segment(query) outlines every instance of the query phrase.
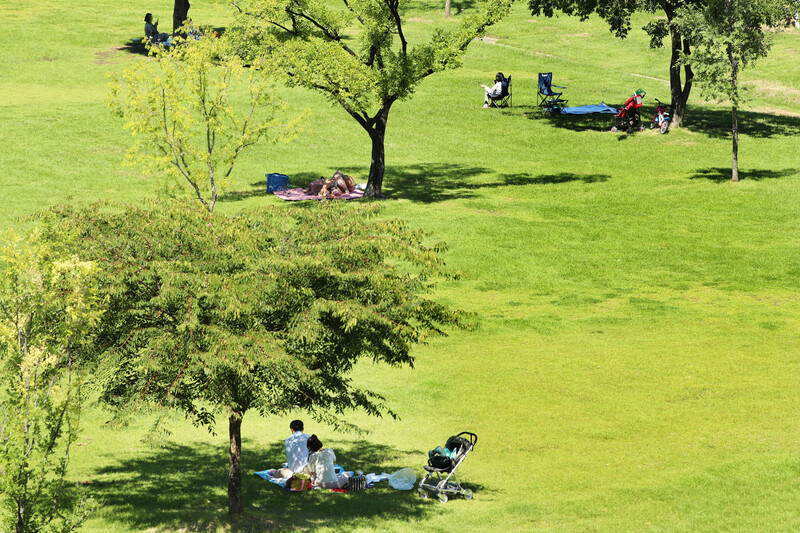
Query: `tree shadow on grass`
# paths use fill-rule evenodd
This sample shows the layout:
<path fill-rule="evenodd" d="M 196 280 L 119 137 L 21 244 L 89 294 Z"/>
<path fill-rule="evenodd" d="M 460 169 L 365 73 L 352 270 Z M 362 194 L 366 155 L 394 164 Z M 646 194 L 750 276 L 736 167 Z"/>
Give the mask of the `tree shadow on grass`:
<path fill-rule="evenodd" d="M 496 175 L 492 181 L 475 183 L 473 178 L 484 175 L 492 176 L 495 172 L 491 169 L 448 164 L 426 164 L 394 167 L 387 169 L 386 189 L 390 198 L 405 199 L 422 203 L 430 203 L 477 197 L 481 190 L 511 186 L 549 185 L 580 181 L 586 183 L 604 182 L 610 177 L 604 174 L 590 175 L 580 175 L 571 173 L 545 174 L 536 175 L 525 173 L 506 174 Z"/>
<path fill-rule="evenodd" d="M 125 45 L 115 48 L 118 50 L 125 53 L 139 55 L 147 57 L 149 54 L 142 37 L 131 38 L 123 44 Z M 220 36 L 224 34 L 226 27 L 216 27 L 210 29 L 215 32 Z"/>
<path fill-rule="evenodd" d="M 768 138 L 800 135 L 800 118 L 786 115 L 740 110 L 738 116 L 739 130 L 740 134 L 758 138 Z M 701 133 L 713 138 L 729 138 L 731 134 L 731 113 L 729 109 L 701 107 L 691 107 L 687 112 L 683 126 L 690 131 Z M 613 114 L 567 115 L 549 114 L 533 109 L 524 113 L 531 120 L 545 120 L 555 127 L 575 131 L 609 131 L 613 123 Z M 646 128 L 652 116 L 652 110 L 643 108 L 642 115 L 643 124 Z M 620 141 L 627 136 L 621 135 Z"/>
<path fill-rule="evenodd" d="M 745 170 L 740 169 L 739 176 L 740 180 L 748 180 L 759 181 L 765 179 L 775 179 L 799 174 L 799 169 L 787 168 L 782 170 L 757 169 Z M 731 180 L 731 167 L 709 167 L 711 168 L 700 169 L 694 174 L 688 177 L 693 180 L 702 179 L 721 183 Z"/>
<path fill-rule="evenodd" d="M 433 163 L 387 167 L 384 182 L 384 196 L 388 199 L 404 199 L 421 203 L 432 203 L 452 200 L 472 198 L 479 196 L 481 190 L 510 186 L 553 185 L 573 182 L 594 183 L 605 182 L 611 177 L 606 174 L 576 174 L 572 173 L 542 174 L 535 175 L 526 173 L 504 174 L 497 175 L 492 169 L 454 164 Z M 217 201 L 224 202 L 235 202 L 258 196 L 268 196 L 266 192 L 266 179 L 251 183 L 251 189 L 228 192 Z M 305 172 L 290 176 L 290 186 L 295 187 L 304 187 L 313 180 L 321 177 L 317 173 Z M 361 167 L 347 170 L 358 176 L 368 176 L 368 168 Z M 317 202 L 292 202 L 304 207 Z M 491 181 L 479 181 L 480 176 L 484 176 Z"/>
<path fill-rule="evenodd" d="M 232 517 L 227 514 L 227 492 L 228 455 L 226 447 L 200 443 L 189 445 L 171 443 L 146 455 L 130 458 L 109 457 L 109 465 L 95 472 L 96 481 L 83 484 L 90 495 L 105 502 L 101 518 L 132 530 L 176 530 L 207 531 L 229 526 L 236 531 L 262 531 L 270 529 L 311 529 L 323 522 L 326 527 L 346 529 L 355 520 L 395 519 L 419 521 L 437 512 L 436 506 L 420 499 L 414 491 L 396 491 L 384 481 L 362 493 L 335 493 L 328 491 L 315 491 L 311 493 L 291 493 L 252 474 L 256 471 L 278 467 L 285 459 L 282 443 L 277 441 L 265 449 L 253 449 L 253 444 L 245 438 L 242 455 L 244 515 Z M 356 441 L 333 441 L 331 447 L 336 451 L 338 463 L 350 470 L 362 470 L 366 472 L 392 472 L 411 465 L 419 475 L 425 454 L 420 450 L 404 450 L 360 440 Z M 468 483 L 463 485 L 476 492 L 487 489 L 478 484 Z M 408 456 L 418 456 L 420 464 L 408 464 Z"/>
<path fill-rule="evenodd" d="M 738 125 L 740 134 L 758 138 L 768 138 L 788 136 L 795 136 L 800 134 L 800 117 L 743 110 L 739 110 L 738 115 Z M 732 125 L 730 109 L 726 109 L 699 107 L 692 107 L 688 111 L 683 125 L 686 129 L 707 135 L 713 138 L 730 138 Z"/>

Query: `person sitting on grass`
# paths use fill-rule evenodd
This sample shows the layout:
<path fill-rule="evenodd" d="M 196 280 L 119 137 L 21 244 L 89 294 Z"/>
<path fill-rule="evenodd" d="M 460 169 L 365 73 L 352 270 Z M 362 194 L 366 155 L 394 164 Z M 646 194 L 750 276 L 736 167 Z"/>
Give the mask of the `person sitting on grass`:
<path fill-rule="evenodd" d="M 337 475 L 334 467 L 336 459 L 334 451 L 329 448 L 324 448 L 321 442 L 316 435 L 311 435 L 307 442 L 307 446 L 310 453 L 308 460 L 309 463 L 304 472 L 310 475 L 313 486 L 330 489 L 336 489 L 345 487 L 349 480 L 351 473 L 347 472 Z"/>
<path fill-rule="evenodd" d="M 503 74 L 498 72 L 495 78 L 495 84 L 491 88 L 484 85 L 480 85 L 485 91 L 485 103 L 483 108 L 488 108 L 490 105 L 490 101 L 492 98 L 499 97 L 502 93 L 502 83 L 504 80 Z M 492 101 L 492 107 L 495 107 L 495 105 Z"/>
<path fill-rule="evenodd" d="M 284 442 L 284 447 L 287 461 L 285 467 L 278 470 L 279 477 L 286 478 L 290 477 L 295 473 L 302 472 L 308 464 L 308 454 L 307 442 L 309 438 L 308 434 L 304 433 L 304 423 L 300 420 L 293 420 L 289 426 L 292 433 Z"/>
<path fill-rule="evenodd" d="M 169 35 L 165 33 L 158 33 L 158 19 L 154 24 L 152 21 L 152 13 L 147 13 L 145 17 L 145 36 L 150 42 L 155 43 L 166 43 L 169 39 Z"/>

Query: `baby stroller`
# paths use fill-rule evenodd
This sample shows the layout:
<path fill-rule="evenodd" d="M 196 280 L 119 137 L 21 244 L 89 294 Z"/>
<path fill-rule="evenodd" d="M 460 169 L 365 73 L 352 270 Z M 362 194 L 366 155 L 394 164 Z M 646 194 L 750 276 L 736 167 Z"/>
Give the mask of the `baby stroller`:
<path fill-rule="evenodd" d="M 436 495 L 441 503 L 448 502 L 448 495 L 461 495 L 468 500 L 472 500 L 473 494 L 471 490 L 462 488 L 455 474 L 456 470 L 476 444 L 478 438 L 474 433 L 463 432 L 449 438 L 446 443 L 444 448 L 438 448 L 429 452 L 428 465 L 423 466 L 427 473 L 419 483 L 418 490 L 420 497 L 429 498 L 429 492 Z"/>
<path fill-rule="evenodd" d="M 637 89 L 633 94 L 618 111 L 614 118 L 614 123 L 611 129 L 612 133 L 624 128 L 629 135 L 633 130 L 643 131 L 640 113 L 643 98 L 646 92 L 641 89 Z"/>

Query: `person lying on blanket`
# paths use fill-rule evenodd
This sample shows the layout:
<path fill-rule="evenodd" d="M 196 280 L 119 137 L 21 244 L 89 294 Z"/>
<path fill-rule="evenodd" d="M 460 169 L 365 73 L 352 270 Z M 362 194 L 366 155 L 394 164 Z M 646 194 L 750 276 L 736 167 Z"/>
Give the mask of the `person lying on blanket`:
<path fill-rule="evenodd" d="M 325 198 L 331 198 L 346 193 L 352 192 L 355 188 L 355 182 L 351 176 L 343 174 L 341 170 L 337 170 L 330 179 L 321 178 L 312 182 L 305 191 L 307 194 L 316 195 Z"/>
<path fill-rule="evenodd" d="M 348 472 L 343 472 L 337 476 L 335 469 L 336 456 L 333 450 L 329 448 L 324 448 L 321 442 L 316 435 L 311 435 L 307 442 L 307 446 L 310 453 L 308 460 L 309 463 L 303 472 L 311 475 L 312 486 L 331 489 L 336 489 L 345 487 L 348 483 L 351 474 Z"/>

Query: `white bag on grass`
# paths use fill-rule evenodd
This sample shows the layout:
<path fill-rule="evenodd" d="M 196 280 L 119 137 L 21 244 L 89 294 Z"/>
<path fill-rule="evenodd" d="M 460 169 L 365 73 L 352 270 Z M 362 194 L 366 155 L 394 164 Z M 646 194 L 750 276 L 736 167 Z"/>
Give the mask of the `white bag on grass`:
<path fill-rule="evenodd" d="M 390 486 L 398 490 L 413 490 L 416 480 L 416 476 L 413 469 L 406 467 L 390 475 L 389 480 Z"/>

